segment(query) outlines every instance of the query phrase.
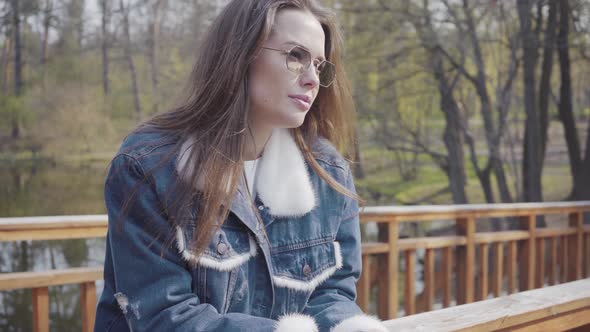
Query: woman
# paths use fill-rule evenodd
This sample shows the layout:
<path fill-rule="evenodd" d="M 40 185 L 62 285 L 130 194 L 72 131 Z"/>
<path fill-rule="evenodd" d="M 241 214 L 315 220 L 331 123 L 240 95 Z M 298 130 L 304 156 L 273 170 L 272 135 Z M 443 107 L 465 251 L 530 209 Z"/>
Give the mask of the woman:
<path fill-rule="evenodd" d="M 95 331 L 386 331 L 377 319 L 364 315 L 355 303 L 355 281 L 359 278 L 361 263 L 357 197 L 348 165 L 333 146 L 344 144 L 349 136 L 352 102 L 346 78 L 340 64 L 341 39 L 332 15 L 310 0 L 233 0 L 223 11 L 212 25 L 204 41 L 189 83 L 186 100 L 174 109 L 150 120 L 127 137 L 112 162 L 105 186 L 105 199 L 109 216 L 103 292 L 98 305 Z"/>

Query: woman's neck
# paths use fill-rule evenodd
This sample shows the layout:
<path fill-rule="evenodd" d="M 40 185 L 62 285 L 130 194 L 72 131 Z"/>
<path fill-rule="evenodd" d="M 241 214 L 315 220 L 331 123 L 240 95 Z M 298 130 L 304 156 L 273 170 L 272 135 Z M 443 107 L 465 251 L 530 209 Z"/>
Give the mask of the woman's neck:
<path fill-rule="evenodd" d="M 245 143 L 244 160 L 254 160 L 259 158 L 264 150 L 265 146 L 269 139 L 272 133 L 272 127 L 265 127 L 263 128 L 250 125 L 246 132 Z"/>

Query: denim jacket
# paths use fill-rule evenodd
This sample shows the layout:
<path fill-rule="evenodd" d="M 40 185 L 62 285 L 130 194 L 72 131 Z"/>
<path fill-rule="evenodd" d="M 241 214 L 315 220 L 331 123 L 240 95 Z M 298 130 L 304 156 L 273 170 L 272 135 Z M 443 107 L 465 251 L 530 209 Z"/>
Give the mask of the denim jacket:
<path fill-rule="evenodd" d="M 335 191 L 308 166 L 288 130 L 280 129 L 273 132 L 259 165 L 254 204 L 244 188 L 240 186 L 232 201 L 229 216 L 212 238 L 204 254 L 198 257 L 192 253 L 190 243 L 198 219 L 180 228 L 169 223 L 162 207 L 168 202 L 168 187 L 181 176 L 183 167 L 191 167 L 183 157 L 192 144 L 185 142 L 176 157 L 166 164 L 160 165 L 161 160 L 178 143 L 175 139 L 151 132 L 137 132 L 127 137 L 112 162 L 105 184 L 105 198 L 109 219 L 104 270 L 104 289 L 97 307 L 95 331 L 336 331 L 386 331 L 376 318 L 364 315 L 355 302 L 356 293 L 355 284 L 361 272 L 361 255 L 358 206 L 355 201 Z M 320 165 L 337 181 L 349 190 L 355 192 L 349 165 L 327 140 L 319 138 L 312 146 L 313 154 Z M 119 218 L 125 201 L 133 190 L 137 190 L 137 195 L 124 218 Z M 265 236 L 253 209 L 258 209 L 266 232 Z"/>

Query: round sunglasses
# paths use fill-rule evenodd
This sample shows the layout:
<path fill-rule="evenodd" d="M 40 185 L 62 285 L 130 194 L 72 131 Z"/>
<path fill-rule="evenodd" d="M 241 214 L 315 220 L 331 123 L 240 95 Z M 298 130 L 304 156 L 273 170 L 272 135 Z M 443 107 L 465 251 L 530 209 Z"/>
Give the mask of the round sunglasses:
<path fill-rule="evenodd" d="M 301 46 L 295 46 L 288 50 L 275 49 L 268 47 L 261 47 L 264 49 L 276 51 L 286 55 L 286 65 L 289 71 L 299 74 L 303 74 L 309 67 L 312 63 L 310 52 Z M 314 66 L 319 76 L 320 86 L 325 87 L 329 87 L 333 82 L 335 78 L 335 65 L 327 60 L 324 60 L 314 65 Z"/>

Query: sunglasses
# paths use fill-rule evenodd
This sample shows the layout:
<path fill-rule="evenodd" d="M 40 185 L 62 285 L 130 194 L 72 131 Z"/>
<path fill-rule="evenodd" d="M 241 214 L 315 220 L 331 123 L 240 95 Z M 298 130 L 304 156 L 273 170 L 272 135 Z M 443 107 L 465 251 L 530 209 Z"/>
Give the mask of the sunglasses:
<path fill-rule="evenodd" d="M 266 47 L 261 47 L 264 49 L 276 51 L 286 55 L 286 65 L 289 71 L 299 74 L 303 74 L 309 67 L 312 64 L 311 55 L 306 49 L 300 46 L 295 46 L 288 50 L 283 50 Z M 335 78 L 335 65 L 327 60 L 324 60 L 316 64 L 314 62 L 314 66 L 319 76 L 320 86 L 325 87 L 329 87 L 333 82 Z"/>

